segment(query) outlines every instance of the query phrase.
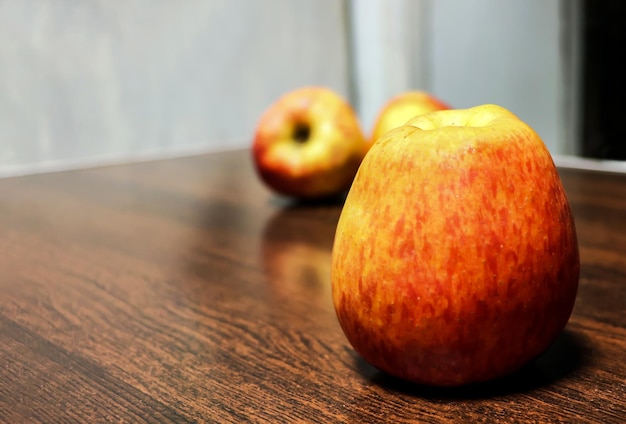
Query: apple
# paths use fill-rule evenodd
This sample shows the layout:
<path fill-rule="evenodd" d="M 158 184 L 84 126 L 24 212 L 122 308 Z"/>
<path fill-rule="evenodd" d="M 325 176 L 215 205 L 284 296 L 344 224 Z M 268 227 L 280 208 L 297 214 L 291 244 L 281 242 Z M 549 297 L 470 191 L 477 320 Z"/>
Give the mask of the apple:
<path fill-rule="evenodd" d="M 266 184 L 277 193 L 298 198 L 310 199 L 336 196 L 347 191 L 367 150 L 367 145 L 356 114 L 350 104 L 331 89 L 324 87 L 304 87 L 290 92 L 282 96 L 264 112 L 260 119 L 256 129 L 252 150 L 253 159 L 259 176 Z"/>
<path fill-rule="evenodd" d="M 405 124 L 412 118 L 419 115 L 440 110 L 447 110 L 451 107 L 427 91 L 408 91 L 399 94 L 390 99 L 380 110 L 374 124 L 372 134 L 370 140 L 370 145 L 374 143 L 378 138 L 390 130 Z"/>
<path fill-rule="evenodd" d="M 549 151 L 534 130 L 508 110 L 493 104 L 466 109 L 439 111 L 417 117 L 382 136 L 366 155 L 349 191 L 337 225 L 331 260 L 331 278 L 333 302 L 339 323 L 349 342 L 364 359 L 385 373 L 429 386 L 458 386 L 491 380 L 515 371 L 547 349 L 568 322 L 576 298 L 579 276 L 579 254 L 574 220 L 562 183 Z"/>

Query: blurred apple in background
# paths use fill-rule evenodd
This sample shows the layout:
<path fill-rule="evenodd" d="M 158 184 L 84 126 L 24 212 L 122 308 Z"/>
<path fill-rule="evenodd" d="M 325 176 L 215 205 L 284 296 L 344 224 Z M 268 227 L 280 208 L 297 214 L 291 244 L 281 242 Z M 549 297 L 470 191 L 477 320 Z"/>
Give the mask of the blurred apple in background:
<path fill-rule="evenodd" d="M 261 117 L 256 130 L 252 151 L 253 157 L 259 176 L 273 191 L 287 196 L 310 199 L 336 196 L 347 191 L 368 148 L 357 117 L 351 106 L 341 97 L 330 89 L 323 87 L 305 87 L 286 94 L 269 107 Z"/>
<path fill-rule="evenodd" d="M 392 129 L 406 124 L 412 118 L 419 115 L 439 110 L 446 110 L 451 108 L 446 104 L 426 91 L 408 91 L 395 96 L 388 101 L 382 108 L 375 121 L 372 134 L 369 143 L 372 144 L 381 136 Z"/>
<path fill-rule="evenodd" d="M 331 275 L 333 300 L 341 327 L 356 351 L 374 366 L 392 375 L 426 385 L 456 386 L 489 380 L 511 373 L 542 353 L 563 329 L 569 319 L 576 298 L 579 275 L 579 253 L 574 222 L 566 195 L 550 154 L 539 136 L 515 115 L 499 106 L 486 105 L 468 109 L 440 111 L 420 116 L 380 137 L 366 156 L 348 194 L 337 226 L 332 255 Z"/>

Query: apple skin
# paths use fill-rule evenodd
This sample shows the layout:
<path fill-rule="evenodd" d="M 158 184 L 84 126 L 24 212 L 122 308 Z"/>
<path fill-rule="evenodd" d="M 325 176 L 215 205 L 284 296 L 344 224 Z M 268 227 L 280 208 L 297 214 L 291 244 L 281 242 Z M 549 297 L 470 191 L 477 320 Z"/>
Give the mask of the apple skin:
<path fill-rule="evenodd" d="M 405 125 L 411 119 L 416 116 L 440 110 L 449 110 L 450 106 L 430 93 L 423 91 L 408 91 L 399 94 L 391 98 L 380 110 L 374 124 L 372 134 L 369 142 L 370 146 L 381 136 L 392 129 Z"/>
<path fill-rule="evenodd" d="M 305 199 L 310 199 L 337 196 L 347 191 L 367 150 L 367 145 L 357 117 L 351 106 L 341 97 L 329 88 L 323 87 L 304 87 L 285 94 L 267 109 L 259 120 L 255 134 L 252 150 L 253 159 L 259 176 L 269 187 L 278 193 L 288 196 Z"/>
<path fill-rule="evenodd" d="M 506 109 L 492 104 L 468 109 L 440 111 L 418 117 L 382 136 L 366 155 L 346 199 L 338 224 L 332 252 L 331 277 L 333 301 L 340 325 L 355 350 L 376 368 L 397 377 L 430 386 L 457 386 L 487 381 L 509 374 L 538 356 L 551 344 L 569 320 L 577 293 L 579 274 L 579 254 L 574 220 L 558 172 L 544 143 L 531 128 Z"/>

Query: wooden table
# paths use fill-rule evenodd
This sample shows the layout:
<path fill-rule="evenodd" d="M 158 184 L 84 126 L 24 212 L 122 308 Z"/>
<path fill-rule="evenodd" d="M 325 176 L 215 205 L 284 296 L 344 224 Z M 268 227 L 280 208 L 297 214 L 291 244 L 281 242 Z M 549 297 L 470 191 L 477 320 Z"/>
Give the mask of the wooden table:
<path fill-rule="evenodd" d="M 337 322 L 330 296 L 329 265 L 334 230 L 341 208 L 339 204 L 295 205 L 271 195 L 255 176 L 247 150 L 177 159 L 0 180 L 0 423 L 104 422 L 395 422 L 559 422 L 626 423 L 626 176 L 561 169 L 561 174 L 576 217 L 582 265 L 579 295 L 571 321 L 551 349 L 523 370 L 498 382 L 454 390 L 426 389 L 387 377 L 362 361 L 350 347 Z"/>

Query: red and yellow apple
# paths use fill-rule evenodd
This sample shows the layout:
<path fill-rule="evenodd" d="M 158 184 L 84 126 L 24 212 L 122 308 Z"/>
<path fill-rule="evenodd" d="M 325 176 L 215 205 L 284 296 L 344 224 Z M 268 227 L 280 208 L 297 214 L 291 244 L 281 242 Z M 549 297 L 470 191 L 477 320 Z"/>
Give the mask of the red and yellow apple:
<path fill-rule="evenodd" d="M 390 99 L 381 109 L 378 114 L 374 123 L 372 134 L 370 140 L 370 145 L 374 143 L 378 138 L 390 130 L 406 124 L 411 119 L 416 116 L 435 111 L 451 109 L 448 105 L 430 93 L 423 91 L 408 91 L 399 94 Z"/>
<path fill-rule="evenodd" d="M 417 117 L 382 136 L 366 155 L 349 191 L 337 227 L 332 253 L 331 276 L 333 301 L 339 322 L 352 347 L 366 360 L 386 373 L 421 384 L 440 386 L 457 386 L 494 379 L 513 372 L 542 353 L 550 345 L 568 322 L 576 298 L 579 275 L 579 255 L 574 221 L 566 194 L 549 151 L 535 131 L 511 112 L 494 104 L 465 109 L 440 111 Z"/>
<path fill-rule="evenodd" d="M 367 149 L 367 145 L 354 110 L 345 100 L 331 89 L 324 87 L 304 87 L 285 94 L 267 109 L 258 122 L 252 149 L 253 158 L 259 176 L 272 189 L 281 194 L 298 198 L 318 198 L 334 196 L 345 192 L 349 187 Z"/>

